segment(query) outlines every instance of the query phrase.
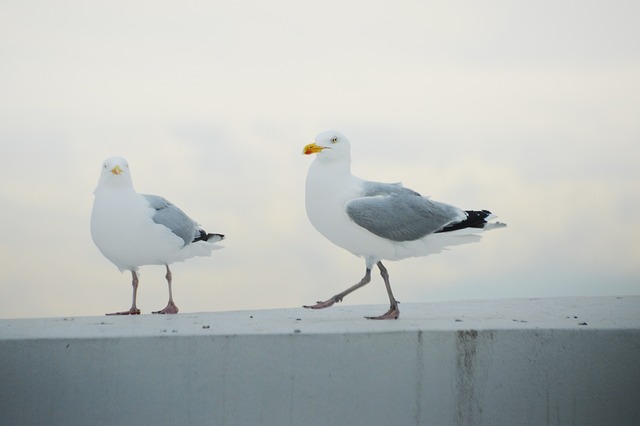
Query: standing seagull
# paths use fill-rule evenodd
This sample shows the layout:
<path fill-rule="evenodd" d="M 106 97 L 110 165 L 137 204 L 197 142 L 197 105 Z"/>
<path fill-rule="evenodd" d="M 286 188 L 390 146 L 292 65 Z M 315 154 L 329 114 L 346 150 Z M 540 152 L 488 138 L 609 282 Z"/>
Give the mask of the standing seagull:
<path fill-rule="evenodd" d="M 305 308 L 322 309 L 341 301 L 347 295 L 370 282 L 372 267 L 377 264 L 385 284 L 391 307 L 385 314 L 367 319 L 397 319 L 400 313 L 397 302 L 392 293 L 387 270 L 381 260 L 397 260 L 409 257 L 422 256 L 442 251 L 446 247 L 480 240 L 479 231 L 506 226 L 498 222 L 488 223 L 494 217 L 488 210 L 474 211 L 465 211 L 453 206 L 428 199 L 398 183 L 390 184 L 367 181 L 351 175 L 350 143 L 347 138 L 337 131 L 326 131 L 318 135 L 314 142 L 304 147 L 303 154 L 317 154 L 309 169 L 306 181 L 306 210 L 310 221 L 319 232 L 335 244 L 366 260 L 366 272 L 360 282 L 327 300 Z"/>
<path fill-rule="evenodd" d="M 163 314 L 174 314 L 179 311 L 173 300 L 171 284 L 173 278 L 168 264 L 195 256 L 208 256 L 212 250 L 223 247 L 212 244 L 223 239 L 225 235 L 208 233 L 182 211 L 164 198 L 153 195 L 138 194 L 133 187 L 128 163 L 125 159 L 118 157 L 111 157 L 104 162 L 100 179 L 94 193 L 95 197 L 91 219 L 91 233 L 94 242 L 103 255 L 122 271 L 128 270 L 132 273 L 133 299 L 131 308 L 127 311 L 113 313 L 108 315 L 137 315 L 141 313 L 136 304 L 138 281 L 137 271 L 141 265 L 165 265 L 169 292 L 169 300 L 166 308 L 152 313 Z"/>

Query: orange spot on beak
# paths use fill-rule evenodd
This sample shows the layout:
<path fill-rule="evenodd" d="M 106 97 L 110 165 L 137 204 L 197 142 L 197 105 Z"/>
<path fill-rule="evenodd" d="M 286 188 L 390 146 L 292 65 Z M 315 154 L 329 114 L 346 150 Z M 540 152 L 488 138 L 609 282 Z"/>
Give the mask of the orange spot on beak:
<path fill-rule="evenodd" d="M 318 146 L 314 143 L 313 143 L 306 145 L 303 149 L 303 154 L 305 155 L 309 155 L 313 154 L 318 153 L 325 149 L 325 147 Z"/>

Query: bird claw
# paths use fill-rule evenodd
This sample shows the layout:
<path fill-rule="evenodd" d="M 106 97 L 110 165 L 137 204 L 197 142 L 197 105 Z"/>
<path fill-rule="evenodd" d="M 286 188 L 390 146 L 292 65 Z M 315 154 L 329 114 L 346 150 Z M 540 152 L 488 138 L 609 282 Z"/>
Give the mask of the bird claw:
<path fill-rule="evenodd" d="M 394 319 L 398 319 L 400 314 L 399 308 L 396 306 L 391 306 L 389 310 L 384 314 L 379 316 L 371 317 L 365 317 L 366 319 L 375 320 L 383 320 Z"/>
<path fill-rule="evenodd" d="M 167 305 L 166 307 L 161 310 L 152 312 L 154 314 L 177 314 L 179 310 L 177 306 L 176 306 L 174 302 L 170 301 Z"/>
<path fill-rule="evenodd" d="M 136 308 L 132 308 L 127 311 L 118 312 L 112 313 L 107 313 L 104 315 L 111 316 L 130 315 L 140 315 L 140 310 Z"/>
<path fill-rule="evenodd" d="M 324 301 L 318 301 L 315 305 L 309 306 L 311 305 L 305 305 L 302 307 L 309 309 L 321 309 L 329 307 L 335 304 L 336 300 L 332 298 L 328 300 L 323 302 Z"/>

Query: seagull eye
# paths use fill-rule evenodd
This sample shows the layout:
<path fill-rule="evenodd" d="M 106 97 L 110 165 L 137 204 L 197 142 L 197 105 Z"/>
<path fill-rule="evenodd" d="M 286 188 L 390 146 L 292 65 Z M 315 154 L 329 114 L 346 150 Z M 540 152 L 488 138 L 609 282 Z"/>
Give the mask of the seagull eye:
<path fill-rule="evenodd" d="M 336 144 L 338 142 L 338 138 L 336 137 L 332 137 L 334 138 L 330 138 L 332 139 L 330 140 L 332 144 Z"/>

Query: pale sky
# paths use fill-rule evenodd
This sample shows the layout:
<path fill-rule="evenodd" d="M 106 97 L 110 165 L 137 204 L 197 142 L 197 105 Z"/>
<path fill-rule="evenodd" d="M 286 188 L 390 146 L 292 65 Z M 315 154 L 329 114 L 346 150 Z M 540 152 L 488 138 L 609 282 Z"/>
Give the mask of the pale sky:
<path fill-rule="evenodd" d="M 128 158 L 137 191 L 165 196 L 211 232 L 226 233 L 225 250 L 173 265 L 174 297 L 182 312 L 192 312 L 297 307 L 327 298 L 361 280 L 365 261 L 331 244 L 310 226 L 304 208 L 304 182 L 311 157 L 302 156 L 302 149 L 318 132 L 336 128 L 352 141 L 353 173 L 368 180 L 402 183 L 426 196 L 467 209 L 490 209 L 509 227 L 486 233 L 481 243 L 453 248 L 444 254 L 387 263 L 395 296 L 403 303 L 469 299 L 640 295 L 640 30 L 638 1 L 435 2 L 429 1 L 308 2 L 128 1 L 94 2 L 61 0 L 0 3 L 0 207 L 2 221 L 0 228 L 0 318 L 98 315 L 130 307 L 130 274 L 122 274 L 94 247 L 88 227 L 94 192 L 103 159 L 116 155 Z M 145 314 L 166 306 L 167 293 L 163 266 L 143 266 L 137 304 Z M 342 304 L 388 304 L 383 282 L 376 273 L 370 285 L 348 296 Z"/>

